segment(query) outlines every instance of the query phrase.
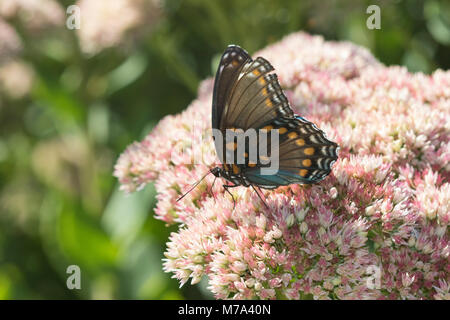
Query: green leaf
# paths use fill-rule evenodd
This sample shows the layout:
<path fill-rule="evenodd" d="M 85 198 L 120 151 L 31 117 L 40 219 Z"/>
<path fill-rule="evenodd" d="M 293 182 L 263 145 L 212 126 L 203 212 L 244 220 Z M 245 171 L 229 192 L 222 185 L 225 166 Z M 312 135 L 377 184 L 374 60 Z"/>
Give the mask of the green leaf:
<path fill-rule="evenodd" d="M 111 241 L 106 233 L 97 225 L 87 217 L 80 215 L 66 207 L 61 213 L 59 221 L 59 233 L 60 244 L 64 252 L 67 256 L 68 261 L 73 260 L 73 264 L 79 265 L 81 269 L 86 268 L 92 272 L 100 272 L 102 269 L 114 266 L 117 260 L 118 254 L 118 247 Z"/>
<path fill-rule="evenodd" d="M 72 125 L 76 122 L 82 122 L 84 115 L 84 108 L 82 104 L 78 102 L 76 98 L 57 83 L 55 83 L 41 76 L 36 82 L 32 95 L 34 100 L 40 105 L 49 109 L 53 114 L 57 121 L 62 122 L 66 125 Z"/>
<path fill-rule="evenodd" d="M 123 63 L 108 75 L 108 84 L 107 95 L 110 95 L 115 92 L 129 85 L 135 81 L 143 74 L 146 69 L 148 64 L 146 58 L 144 54 L 138 51 L 132 55 Z"/>
<path fill-rule="evenodd" d="M 126 194 L 122 191 L 116 188 L 111 197 L 105 209 L 101 223 L 114 240 L 121 243 L 129 243 L 137 236 L 140 229 L 144 223 L 151 207 L 154 204 L 156 192 L 152 184 L 149 184 L 141 191 L 130 194 Z"/>

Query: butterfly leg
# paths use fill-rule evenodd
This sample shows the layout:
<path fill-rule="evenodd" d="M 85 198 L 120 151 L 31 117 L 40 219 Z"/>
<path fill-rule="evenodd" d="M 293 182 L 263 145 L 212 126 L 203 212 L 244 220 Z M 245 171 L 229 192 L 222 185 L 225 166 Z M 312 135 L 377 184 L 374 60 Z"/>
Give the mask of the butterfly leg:
<path fill-rule="evenodd" d="M 268 205 L 267 204 L 263 198 L 262 198 L 260 194 L 261 190 L 258 186 L 259 193 L 256 189 L 252 183 L 251 186 L 256 193 L 267 209 L 269 209 Z"/>
<path fill-rule="evenodd" d="M 231 188 L 240 186 L 238 185 L 230 185 L 224 184 L 223 186 L 226 192 L 232 197 L 234 205 L 233 208 L 233 212 L 234 210 L 236 205 L 236 201 L 234 197 L 230 191 L 227 189 Z"/>
<path fill-rule="evenodd" d="M 216 202 L 216 198 L 213 192 L 213 187 L 216 181 L 217 177 L 215 177 L 212 184 L 210 190 L 209 188 L 209 192 L 213 197 Z"/>

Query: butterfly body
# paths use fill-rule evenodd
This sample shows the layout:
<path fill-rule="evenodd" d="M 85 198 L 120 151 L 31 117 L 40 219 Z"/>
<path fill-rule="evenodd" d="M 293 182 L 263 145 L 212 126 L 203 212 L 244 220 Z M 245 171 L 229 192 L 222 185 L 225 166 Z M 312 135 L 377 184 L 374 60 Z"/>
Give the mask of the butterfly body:
<path fill-rule="evenodd" d="M 255 186 L 267 189 L 271 189 L 294 183 L 310 184 L 320 181 L 328 175 L 338 156 L 338 145 L 327 139 L 324 133 L 311 122 L 294 114 L 275 74 L 271 73 L 274 69 L 268 61 L 261 57 L 252 60 L 246 51 L 236 45 L 230 45 L 223 54 L 216 74 L 212 107 L 212 127 L 218 134 L 214 136 L 216 150 L 222 165 L 211 170 L 216 177 L 222 177 L 233 184 L 227 186 Z M 278 151 L 275 158 L 271 157 L 270 148 L 274 144 L 272 131 L 276 131 L 278 137 L 276 147 Z M 246 132 L 252 131 L 265 133 L 268 138 L 264 140 L 260 134 L 251 142 Z M 268 174 L 263 171 L 275 163 L 277 170 Z M 226 135 L 228 131 L 237 132 L 231 139 Z M 239 135 L 246 136 L 241 140 L 242 148 L 239 147 Z M 266 153 L 260 152 L 261 146 L 265 146 Z M 253 150 L 256 158 L 250 156 Z"/>

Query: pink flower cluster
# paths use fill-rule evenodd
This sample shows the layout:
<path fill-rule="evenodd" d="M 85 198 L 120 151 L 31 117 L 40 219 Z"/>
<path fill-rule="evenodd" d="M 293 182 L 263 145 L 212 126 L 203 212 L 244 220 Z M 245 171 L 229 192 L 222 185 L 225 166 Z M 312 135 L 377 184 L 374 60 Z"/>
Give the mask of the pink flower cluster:
<path fill-rule="evenodd" d="M 155 180 L 157 192 L 156 217 L 170 224 L 179 223 L 179 231 L 171 234 L 165 254 L 164 268 L 183 284 L 190 280 L 193 285 L 206 275 L 211 292 L 219 299 L 438 299 L 450 300 L 450 183 L 450 72 L 438 70 L 431 75 L 412 74 L 402 67 L 387 67 L 378 62 L 366 49 L 345 42 L 325 42 L 322 37 L 297 32 L 253 55 L 266 57 L 274 66 L 294 110 L 315 123 L 340 145 L 341 152 L 331 174 L 323 181 L 314 185 L 292 185 L 264 192 L 269 209 L 264 206 L 251 188 L 241 187 L 230 189 L 236 200 L 236 208 L 220 182 L 213 185 L 214 176 L 210 175 L 179 203 L 176 199 L 208 171 L 208 166 L 200 164 L 186 164 L 191 157 L 193 123 L 201 121 L 206 129 L 210 127 L 212 80 L 208 78 L 200 87 L 197 99 L 181 114 L 167 117 L 141 142 L 135 142 L 121 155 L 114 170 L 124 191 L 131 192 Z M 215 159 L 214 143 L 210 139 L 201 146 L 206 159 Z M 173 150 L 182 146 L 186 151 L 174 157 Z"/>

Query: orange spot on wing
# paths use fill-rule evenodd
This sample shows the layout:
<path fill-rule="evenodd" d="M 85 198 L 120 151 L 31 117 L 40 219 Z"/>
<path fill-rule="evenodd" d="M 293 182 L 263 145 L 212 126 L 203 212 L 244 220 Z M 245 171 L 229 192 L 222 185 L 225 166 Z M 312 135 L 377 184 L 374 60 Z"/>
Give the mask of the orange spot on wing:
<path fill-rule="evenodd" d="M 280 134 L 283 134 L 287 132 L 287 128 L 282 127 L 278 129 Z"/>
<path fill-rule="evenodd" d="M 294 139 L 299 135 L 295 132 L 290 132 L 288 135 L 288 136 L 290 139 Z"/>
<path fill-rule="evenodd" d="M 304 169 L 301 169 L 299 172 L 300 176 L 304 177 L 308 174 L 308 170 Z"/>
<path fill-rule="evenodd" d="M 272 107 L 273 105 L 273 104 L 270 98 L 267 98 L 265 101 L 266 106 L 268 107 Z"/>
<path fill-rule="evenodd" d="M 252 73 L 256 76 L 259 76 L 260 74 L 259 70 L 255 69 Z"/>
<path fill-rule="evenodd" d="M 307 155 L 313 155 L 315 151 L 314 148 L 310 147 L 305 149 L 304 148 L 304 153 Z"/>
<path fill-rule="evenodd" d="M 299 146 L 301 146 L 305 145 L 305 141 L 303 139 L 299 139 L 294 142 Z"/>
<path fill-rule="evenodd" d="M 311 166 L 312 163 L 310 159 L 304 159 L 302 162 L 303 165 L 307 167 Z"/>
<path fill-rule="evenodd" d="M 235 164 L 232 165 L 233 169 L 233 173 L 235 174 L 238 174 L 240 172 L 240 168 Z"/>

